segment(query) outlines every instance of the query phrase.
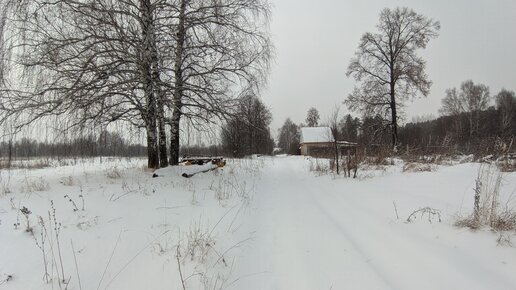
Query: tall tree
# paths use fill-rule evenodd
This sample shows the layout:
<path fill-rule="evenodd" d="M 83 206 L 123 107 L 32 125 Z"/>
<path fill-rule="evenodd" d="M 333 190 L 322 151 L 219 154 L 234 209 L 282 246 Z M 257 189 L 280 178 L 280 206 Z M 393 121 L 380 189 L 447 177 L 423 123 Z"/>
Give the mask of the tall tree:
<path fill-rule="evenodd" d="M 269 8 L 267 0 L 129 0 L 125 1 L 97 0 L 80 1 L 72 0 L 47 0 L 22 1 L 6 0 L 13 5 L 2 5 L 10 23 L 0 25 L 0 38 L 10 40 L 2 42 L 0 54 L 16 51 L 3 59 L 0 67 L 2 80 L 20 79 L 24 82 L 2 82 L 0 107 L 3 119 L 18 117 L 19 127 L 49 116 L 67 116 L 72 127 L 86 123 L 102 124 L 123 121 L 145 130 L 147 134 L 148 166 L 154 168 L 167 165 L 165 124 L 171 125 L 171 164 L 178 164 L 180 120 L 183 116 L 199 122 L 212 122 L 229 112 L 237 103 L 235 99 L 249 92 L 256 92 L 265 81 L 272 48 L 268 31 Z M 5 59 L 10 59 L 12 66 L 3 65 Z M 5 31 L 13 32 L 6 39 Z"/>
<path fill-rule="evenodd" d="M 391 124 L 381 116 L 376 115 L 374 116 L 365 116 L 361 123 L 360 129 L 360 133 L 358 137 L 360 143 L 366 146 L 375 145 L 383 145 L 389 143 L 388 132 L 384 129 Z"/>
<path fill-rule="evenodd" d="M 377 33 L 365 33 L 362 37 L 358 49 L 348 67 L 347 76 L 353 76 L 360 84 L 348 97 L 345 103 L 353 110 L 361 111 L 367 115 L 380 115 L 385 117 L 390 112 L 390 125 L 392 137 L 392 145 L 395 149 L 398 142 L 398 122 L 400 106 L 409 98 L 420 94 L 427 96 L 432 84 L 425 72 L 426 62 L 416 53 L 420 49 L 424 49 L 430 40 L 437 37 L 440 26 L 439 22 L 419 14 L 408 8 L 396 8 L 392 10 L 385 8 L 380 14 Z"/>
<path fill-rule="evenodd" d="M 457 138 L 460 138 L 460 133 L 462 130 L 462 123 L 461 119 L 462 113 L 467 113 L 469 124 L 469 138 L 479 131 L 478 130 L 480 119 L 480 112 L 487 109 L 489 107 L 490 101 L 489 88 L 482 84 L 475 84 L 472 80 L 467 80 L 461 84 L 459 91 L 455 88 L 446 90 L 446 95 L 442 101 L 442 106 L 440 110 L 441 114 L 451 116 L 455 119 L 455 126 Z"/>
<path fill-rule="evenodd" d="M 456 140 L 459 140 L 462 130 L 462 121 L 461 114 L 465 112 L 466 108 L 465 109 L 464 99 L 462 95 L 458 92 L 456 88 L 446 89 L 446 96 L 442 100 L 442 106 L 439 112 L 443 115 L 450 116 L 454 119 L 454 124 L 455 134 Z"/>
<path fill-rule="evenodd" d="M 515 127 L 513 127 L 516 120 L 516 95 L 513 91 L 509 91 L 503 88 L 496 96 L 496 106 L 500 113 L 501 131 L 502 136 L 506 137 L 512 135 L 514 131 Z"/>
<path fill-rule="evenodd" d="M 179 9 L 177 30 L 175 34 L 175 60 L 173 75 L 174 88 L 173 97 L 173 112 L 170 121 L 171 128 L 170 163 L 177 164 L 179 156 L 180 121 L 182 117 L 203 122 L 213 122 L 213 118 L 224 116 L 236 104 L 235 97 L 250 94 L 254 94 L 265 80 L 271 54 L 272 47 L 267 27 L 269 20 L 270 8 L 267 0 L 219 0 L 215 1 L 199 0 L 177 0 Z"/>
<path fill-rule="evenodd" d="M 475 133 L 478 133 L 480 118 L 480 111 L 485 110 L 489 107 L 490 99 L 489 88 L 482 84 L 476 84 L 469 80 L 461 83 L 461 92 L 463 96 L 466 110 L 469 114 L 469 134 L 471 138 Z"/>
<path fill-rule="evenodd" d="M 159 155 L 157 121 L 158 105 L 156 93 L 160 84 L 156 82 L 156 74 L 161 73 L 158 62 L 165 62 L 165 54 L 162 50 L 162 60 L 158 58 L 159 46 L 155 31 L 170 33 L 176 29 L 173 21 L 157 23 L 158 7 L 152 0 L 117 1 L 99 0 L 84 1 L 62 0 L 51 1 L 35 0 L 28 4 L 21 2 L 11 7 L 9 28 L 10 36 L 9 49 L 14 50 L 11 65 L 17 70 L 11 75 L 11 79 L 21 75 L 21 81 L 8 82 L 12 87 L 3 86 L 3 116 L 18 117 L 20 127 L 49 116 L 61 116 L 68 119 L 71 127 L 91 123 L 103 125 L 113 122 L 123 121 L 145 130 L 147 134 L 148 166 L 152 168 L 159 168 Z M 158 8 L 170 10 L 174 7 L 169 3 L 164 3 Z"/>
<path fill-rule="evenodd" d="M 273 149 L 273 141 L 271 137 L 269 128 L 272 118 L 270 111 L 262 102 L 261 100 L 254 96 L 246 96 L 241 99 L 237 110 L 222 127 L 222 145 L 226 153 L 231 154 L 236 157 L 241 157 L 245 155 L 256 154 L 270 154 Z"/>
<path fill-rule="evenodd" d="M 300 135 L 299 128 L 296 124 L 292 122 L 290 118 L 287 118 L 282 126 L 279 131 L 278 142 L 278 146 L 283 149 L 285 153 L 292 154 L 299 154 Z"/>
<path fill-rule="evenodd" d="M 336 174 L 339 175 L 340 173 L 340 156 L 339 147 L 338 143 L 340 135 L 338 123 L 339 112 L 340 110 L 339 106 L 335 106 L 335 107 L 328 119 L 328 125 L 330 129 L 330 132 L 331 136 L 326 136 L 328 140 L 330 140 L 332 143 L 335 166 L 336 170 Z"/>
<path fill-rule="evenodd" d="M 442 106 L 440 110 L 441 115 L 446 115 L 451 116 L 460 114 L 464 112 L 465 112 L 465 106 L 463 98 L 458 92 L 456 88 L 451 88 L 453 89 L 447 89 L 445 93 L 446 95 L 442 100 Z"/>
<path fill-rule="evenodd" d="M 356 142 L 357 140 L 360 127 L 360 120 L 358 117 L 354 118 L 349 114 L 343 116 L 338 125 L 339 127 L 340 136 L 343 140 L 348 141 Z"/>
<path fill-rule="evenodd" d="M 311 107 L 307 112 L 307 116 L 305 122 L 306 122 L 308 127 L 317 127 L 320 117 L 319 113 L 317 109 L 313 107 Z"/>

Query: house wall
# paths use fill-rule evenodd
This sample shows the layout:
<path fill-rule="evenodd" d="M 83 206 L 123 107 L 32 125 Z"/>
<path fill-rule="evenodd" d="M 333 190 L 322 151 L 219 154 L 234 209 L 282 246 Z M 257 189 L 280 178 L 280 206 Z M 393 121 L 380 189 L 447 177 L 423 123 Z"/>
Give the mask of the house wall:
<path fill-rule="evenodd" d="M 323 158 L 333 158 L 334 156 L 335 144 L 332 142 L 328 142 L 324 143 L 302 143 L 300 147 L 301 147 L 301 155 L 305 156 L 309 156 Z M 341 157 L 342 156 L 347 155 L 349 150 L 350 154 L 354 154 L 356 149 L 355 147 L 339 147 Z"/>
<path fill-rule="evenodd" d="M 332 155 L 333 149 L 334 144 L 331 142 L 327 142 L 325 143 L 302 143 L 301 146 L 301 155 L 307 156 L 320 157 L 329 157 Z"/>

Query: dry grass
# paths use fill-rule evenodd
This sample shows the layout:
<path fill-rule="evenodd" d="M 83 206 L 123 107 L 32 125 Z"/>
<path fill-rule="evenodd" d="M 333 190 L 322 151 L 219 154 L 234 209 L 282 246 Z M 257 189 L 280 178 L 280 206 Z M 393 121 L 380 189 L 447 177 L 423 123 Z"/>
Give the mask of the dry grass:
<path fill-rule="evenodd" d="M 389 166 L 394 165 L 393 160 L 392 158 L 386 157 L 382 155 L 379 155 L 375 156 L 370 156 L 364 157 L 362 163 L 363 165 L 376 166 Z"/>
<path fill-rule="evenodd" d="M 25 184 L 21 186 L 21 191 L 24 192 L 37 192 L 46 191 L 50 189 L 50 185 L 49 184 L 46 180 L 41 177 L 37 178 L 26 178 L 25 180 Z"/>
<path fill-rule="evenodd" d="M 329 173 L 330 171 L 331 166 L 331 162 L 329 159 L 321 158 L 323 159 L 317 158 L 311 158 L 309 164 L 309 170 L 316 173 L 318 175 L 325 175 Z"/>
<path fill-rule="evenodd" d="M 496 230 L 499 231 L 508 231 L 515 230 L 516 228 L 516 212 L 508 209 L 505 210 L 497 214 L 491 222 L 491 227 Z"/>
<path fill-rule="evenodd" d="M 183 247 L 179 247 L 178 251 L 181 257 L 187 258 L 191 261 L 197 261 L 200 263 L 204 263 L 206 260 L 215 243 L 215 239 L 209 227 L 203 226 L 201 220 L 197 221 L 193 221 L 184 237 L 186 240 Z"/>
<path fill-rule="evenodd" d="M 59 182 L 63 185 L 66 186 L 72 186 L 76 184 L 76 183 L 75 179 L 71 176 L 68 176 L 60 178 Z"/>
<path fill-rule="evenodd" d="M 403 166 L 403 172 L 431 172 L 435 170 L 435 168 L 432 164 L 428 163 L 411 162 L 409 163 L 405 163 Z"/>
<path fill-rule="evenodd" d="M 50 167 L 50 163 L 48 159 L 36 159 L 34 160 L 15 160 L 10 162 L 7 160 L 0 160 L 0 169 L 41 169 L 45 168 Z"/>
<path fill-rule="evenodd" d="M 516 172 L 516 160 L 511 160 L 505 159 L 507 160 L 503 160 L 496 162 L 496 163 L 498 167 L 501 172 Z"/>
<path fill-rule="evenodd" d="M 497 240 L 497 245 L 500 246 L 514 247 L 514 246 L 511 239 L 511 235 L 507 233 L 500 233 L 500 234 Z"/>
<path fill-rule="evenodd" d="M 456 221 L 455 225 L 459 227 L 467 227 L 473 229 L 478 229 L 484 226 L 488 226 L 495 231 L 510 231 L 516 229 L 516 211 L 510 205 L 510 200 L 506 202 L 503 208 L 500 205 L 500 193 L 503 174 L 499 171 L 495 165 L 485 164 L 480 166 L 477 177 L 475 181 L 473 211 L 469 216 L 460 218 Z"/>
<path fill-rule="evenodd" d="M 242 206 L 248 206 L 251 201 L 255 191 L 255 187 L 254 184 L 249 184 L 244 180 L 238 179 L 235 175 L 231 175 L 226 178 L 222 176 L 218 179 L 218 182 L 212 182 L 209 187 L 210 190 L 214 191 L 215 195 L 214 194 L 215 198 L 221 206 L 227 206 L 229 201 L 234 197 L 236 197 L 242 202 Z M 192 193 L 195 194 L 195 189 Z"/>
<path fill-rule="evenodd" d="M 112 167 L 114 168 L 107 169 L 105 174 L 107 178 L 112 179 L 118 179 L 122 178 L 122 172 L 116 167 Z"/>
<path fill-rule="evenodd" d="M 6 195 L 12 193 L 12 192 L 11 188 L 7 185 L 0 185 L 0 196 Z"/>

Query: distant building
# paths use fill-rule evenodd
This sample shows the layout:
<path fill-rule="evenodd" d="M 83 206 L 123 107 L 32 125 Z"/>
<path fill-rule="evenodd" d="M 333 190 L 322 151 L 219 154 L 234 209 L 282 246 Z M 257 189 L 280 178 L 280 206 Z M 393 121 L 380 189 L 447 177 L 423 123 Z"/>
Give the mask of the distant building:
<path fill-rule="evenodd" d="M 333 156 L 334 149 L 335 143 L 333 136 L 329 127 L 302 127 L 301 130 L 301 134 L 300 145 L 301 155 L 307 156 L 322 157 L 328 157 Z M 337 140 L 337 145 L 341 152 L 345 149 L 355 148 L 357 144 L 352 142 L 342 141 Z"/>

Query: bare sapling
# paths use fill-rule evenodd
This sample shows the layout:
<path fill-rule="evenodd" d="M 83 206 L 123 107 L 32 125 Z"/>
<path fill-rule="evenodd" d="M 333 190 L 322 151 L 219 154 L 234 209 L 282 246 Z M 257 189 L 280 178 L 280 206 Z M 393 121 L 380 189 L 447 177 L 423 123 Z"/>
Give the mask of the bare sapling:
<path fill-rule="evenodd" d="M 62 225 L 61 223 L 58 223 L 56 216 L 56 209 L 55 209 L 53 201 L 51 199 L 51 205 L 52 211 L 51 216 L 53 224 L 53 228 L 57 247 L 57 249 L 59 260 L 61 271 L 61 278 L 62 278 L 61 282 L 65 284 L 66 284 L 66 282 L 63 263 L 60 242 L 60 232 Z"/>
<path fill-rule="evenodd" d="M 39 221 L 38 222 L 41 228 L 40 233 L 40 241 L 35 235 L 34 238 L 37 247 L 39 248 L 42 253 L 44 265 L 44 271 L 43 280 L 48 284 L 51 280 L 51 276 L 49 275 L 48 268 L 48 263 L 46 251 L 46 247 L 45 243 L 47 239 L 48 232 L 43 219 L 40 215 L 39 217 Z"/>

